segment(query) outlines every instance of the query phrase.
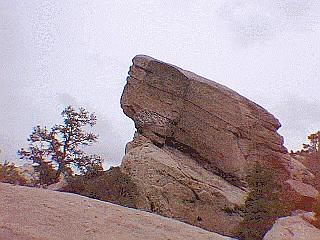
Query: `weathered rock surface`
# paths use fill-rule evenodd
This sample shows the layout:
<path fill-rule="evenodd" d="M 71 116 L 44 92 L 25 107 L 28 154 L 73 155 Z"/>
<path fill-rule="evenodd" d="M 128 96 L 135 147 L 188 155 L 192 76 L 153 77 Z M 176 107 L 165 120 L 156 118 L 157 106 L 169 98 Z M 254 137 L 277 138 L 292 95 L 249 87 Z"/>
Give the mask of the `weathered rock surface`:
<path fill-rule="evenodd" d="M 125 114 L 134 121 L 137 131 L 133 141 L 126 146 L 126 153 L 121 166 L 122 171 L 131 176 L 139 189 L 139 200 L 138 208 L 155 212 L 162 215 L 171 217 L 224 235 L 235 236 L 240 217 L 234 214 L 227 214 L 224 209 L 238 205 L 244 202 L 246 184 L 244 180 L 247 171 L 255 161 L 260 161 L 265 165 L 276 170 L 279 180 L 283 182 L 289 179 L 287 185 L 299 201 L 309 197 L 312 188 L 308 188 L 308 196 L 300 183 L 307 187 L 313 176 L 301 163 L 291 158 L 283 144 L 283 138 L 276 132 L 280 125 L 279 121 L 265 109 L 226 87 L 192 73 L 162 62 L 147 56 L 138 55 L 134 58 L 121 100 L 121 105 Z"/>
<path fill-rule="evenodd" d="M 310 213 L 302 213 L 304 214 L 299 214 L 295 216 L 291 216 L 278 219 L 274 225 L 273 225 L 272 229 L 268 231 L 263 240 L 316 240 L 320 240 L 320 230 L 308 222 L 308 219 L 310 219 Z"/>
<path fill-rule="evenodd" d="M 140 211 L 122 207 L 108 203 L 99 201 L 76 195 L 57 192 L 41 189 L 23 187 L 0 183 L 0 240 L 59 240 L 64 239 L 73 240 L 96 240 L 100 239 L 119 240 L 139 240 L 143 239 L 154 240 L 216 240 L 231 239 L 226 237 L 210 232 L 173 220 Z"/>
<path fill-rule="evenodd" d="M 286 155 L 283 156 L 283 162 L 286 162 L 286 168 L 290 174 L 290 179 L 292 179 L 308 184 L 314 185 L 315 181 L 315 176 L 310 170 L 310 169 L 305 166 L 301 160 L 301 158 L 300 156 L 296 156 L 294 157 L 286 154 Z"/>
<path fill-rule="evenodd" d="M 311 211 L 314 203 L 319 193 L 315 186 L 317 186 L 316 182 L 316 178 L 314 174 L 302 163 L 303 157 L 298 155 L 294 156 L 283 155 L 282 162 L 286 164 L 286 168 L 291 176 L 283 183 L 287 191 L 287 195 L 286 199 L 290 202 L 294 209 L 301 209 L 307 211 Z"/>
<path fill-rule="evenodd" d="M 315 189 L 320 190 L 320 170 L 319 157 L 318 153 L 307 154 L 302 152 L 300 153 L 298 153 L 292 154 L 294 159 L 299 162 L 306 167 L 309 172 L 314 176 L 312 179 L 312 184 L 317 188 Z"/>
<path fill-rule="evenodd" d="M 236 215 L 231 215 L 226 213 L 225 208 L 231 208 L 244 202 L 245 195 L 245 191 L 229 183 L 222 178 L 205 169 L 189 156 L 173 148 L 165 146 L 161 148 L 156 146 L 143 136 L 136 136 L 136 140 L 129 144 L 121 167 L 124 172 L 130 175 L 131 179 L 138 187 L 139 196 L 137 200 L 137 208 L 149 211 L 180 220 L 212 231 L 216 231 L 225 235 L 235 235 L 237 227 L 241 218 Z"/>
<path fill-rule="evenodd" d="M 287 188 L 287 201 L 288 201 L 295 205 L 294 208 L 308 211 L 312 210 L 314 202 L 317 197 L 319 193 L 316 188 L 311 185 L 303 183 L 303 182 L 297 180 L 289 179 L 285 181 L 285 185 Z"/>
<path fill-rule="evenodd" d="M 161 146 L 165 144 L 177 147 L 191 154 L 208 167 L 225 173 L 238 178 L 244 178 L 248 163 L 262 159 L 266 162 L 278 162 L 279 154 L 287 153 L 283 145 L 283 138 L 276 132 L 280 125 L 279 121 L 263 108 L 226 87 L 174 66 L 167 64 L 146 56 L 136 56 L 133 60 L 133 65 L 130 70 L 128 80 L 121 101 L 121 105 L 125 114 L 134 120 L 138 132 L 152 141 L 156 145 Z"/>

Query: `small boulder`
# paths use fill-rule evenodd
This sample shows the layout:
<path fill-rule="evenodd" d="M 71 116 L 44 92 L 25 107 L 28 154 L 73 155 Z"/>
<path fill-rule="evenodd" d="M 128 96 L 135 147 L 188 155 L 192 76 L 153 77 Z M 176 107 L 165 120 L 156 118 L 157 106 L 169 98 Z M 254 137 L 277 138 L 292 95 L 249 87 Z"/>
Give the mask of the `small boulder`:
<path fill-rule="evenodd" d="M 285 217 L 278 219 L 273 226 L 267 233 L 263 239 L 264 240 L 320 240 L 320 230 L 314 226 L 309 222 L 311 217 L 312 213 L 303 212 L 298 214 L 294 214 L 293 216 Z"/>

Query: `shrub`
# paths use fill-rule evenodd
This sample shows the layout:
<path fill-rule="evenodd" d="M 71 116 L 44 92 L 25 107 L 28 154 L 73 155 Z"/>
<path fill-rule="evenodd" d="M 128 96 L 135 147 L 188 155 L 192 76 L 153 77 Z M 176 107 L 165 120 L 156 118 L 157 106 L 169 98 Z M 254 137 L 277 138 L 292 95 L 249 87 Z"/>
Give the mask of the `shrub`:
<path fill-rule="evenodd" d="M 129 176 L 121 172 L 120 167 L 114 167 L 109 170 L 104 172 L 98 172 L 95 174 L 78 175 L 68 178 L 67 182 L 68 182 L 67 186 L 60 190 L 62 191 L 74 193 L 96 199 L 113 203 L 120 205 L 129 207 L 136 208 L 136 204 L 137 188 Z"/>
<path fill-rule="evenodd" d="M 0 164 L 0 182 L 15 184 L 20 185 L 26 185 L 27 181 L 20 173 L 14 163 L 5 162 L 4 164 Z"/>
<path fill-rule="evenodd" d="M 246 179 L 248 183 L 248 186 L 250 191 L 244 205 L 240 208 L 242 212 L 243 220 L 240 224 L 239 229 L 239 240 L 257 240 L 262 239 L 265 234 L 272 226 L 275 220 L 280 217 L 286 215 L 289 211 L 289 209 L 282 199 L 283 193 L 282 186 L 276 182 L 275 177 L 272 171 L 261 164 L 256 162 L 253 168 L 249 172 Z"/>

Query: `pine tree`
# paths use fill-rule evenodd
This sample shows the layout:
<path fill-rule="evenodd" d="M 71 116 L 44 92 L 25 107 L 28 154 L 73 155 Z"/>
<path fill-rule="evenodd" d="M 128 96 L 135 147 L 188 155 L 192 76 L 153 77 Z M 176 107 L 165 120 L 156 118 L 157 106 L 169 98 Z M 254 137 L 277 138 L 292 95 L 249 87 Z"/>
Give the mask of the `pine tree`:
<path fill-rule="evenodd" d="M 64 120 L 64 123 L 59 125 L 54 125 L 50 130 L 46 127 L 36 126 L 28 139 L 29 145 L 27 150 L 22 148 L 18 153 L 21 159 L 32 161 L 36 165 L 35 170 L 40 176 L 40 185 L 48 185 L 58 181 L 61 175 L 69 176 L 76 170 L 77 170 L 84 174 L 92 169 L 102 168 L 102 161 L 99 155 L 88 155 L 83 151 L 83 147 L 90 145 L 97 141 L 98 136 L 93 133 L 88 133 L 84 130 L 89 126 L 93 127 L 96 123 L 96 116 L 81 108 L 77 111 L 69 105 L 61 114 Z"/>
<path fill-rule="evenodd" d="M 320 131 L 317 132 L 309 135 L 308 138 L 309 143 L 305 144 L 303 144 L 303 148 L 306 152 L 310 153 L 314 153 L 319 154 L 320 148 Z"/>
<path fill-rule="evenodd" d="M 272 171 L 264 166 L 257 161 L 249 172 L 246 179 L 250 191 L 243 207 L 241 207 L 243 216 L 243 220 L 240 225 L 239 230 L 239 240 L 257 240 L 262 239 L 265 234 L 271 227 L 276 219 L 286 214 L 288 208 L 281 199 L 282 193 L 282 186 L 276 182 L 275 176 Z"/>

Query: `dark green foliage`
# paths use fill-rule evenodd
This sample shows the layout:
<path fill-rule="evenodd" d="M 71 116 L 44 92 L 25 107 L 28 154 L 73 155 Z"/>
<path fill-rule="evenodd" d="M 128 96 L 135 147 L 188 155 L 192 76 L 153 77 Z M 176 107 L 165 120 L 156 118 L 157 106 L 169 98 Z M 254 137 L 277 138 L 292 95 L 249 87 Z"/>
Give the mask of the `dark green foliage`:
<path fill-rule="evenodd" d="M 320 147 L 320 131 L 317 132 L 312 134 L 308 136 L 308 139 L 309 143 L 307 144 L 303 144 L 303 150 L 309 153 L 319 153 Z"/>
<path fill-rule="evenodd" d="M 29 145 L 28 150 L 22 149 L 18 152 L 21 159 L 32 161 L 36 165 L 35 169 L 40 175 L 40 183 L 46 185 L 53 183 L 58 181 L 61 174 L 65 176 L 72 175 L 74 170 L 79 170 L 83 175 L 89 170 L 94 168 L 101 167 L 102 161 L 99 155 L 88 155 L 83 151 L 83 147 L 91 144 L 97 141 L 98 136 L 92 133 L 88 133 L 84 130 L 89 126 L 93 127 L 96 123 L 96 116 L 81 108 L 77 111 L 70 106 L 68 106 L 61 114 L 64 120 L 64 123 L 59 125 L 54 125 L 50 130 L 46 127 L 36 126 L 28 139 Z"/>
<path fill-rule="evenodd" d="M 17 169 L 17 168 L 13 163 L 5 162 L 4 164 L 0 164 L 0 182 L 15 184 L 20 185 L 26 185 L 27 181 L 20 173 Z"/>
<path fill-rule="evenodd" d="M 291 156 L 296 157 L 298 157 L 298 160 L 302 162 L 302 163 L 315 177 L 313 180 L 312 184 L 316 189 L 320 191 L 320 131 L 316 131 L 318 132 L 313 133 L 308 136 L 308 142 L 307 144 L 303 144 L 303 149 L 295 152 L 291 151 Z"/>
<path fill-rule="evenodd" d="M 246 206 L 242 205 L 236 205 L 233 207 L 225 207 L 221 209 L 221 210 L 225 212 L 229 215 L 231 216 L 234 215 L 243 216 L 244 208 Z"/>
<path fill-rule="evenodd" d="M 35 166 L 34 167 L 35 172 L 39 173 L 38 174 L 38 178 L 35 181 L 35 185 L 46 186 L 57 182 L 58 176 L 58 172 L 50 162 L 40 162 L 39 165 Z"/>
<path fill-rule="evenodd" d="M 247 175 L 247 181 L 250 192 L 243 207 L 241 207 L 242 211 L 243 220 L 240 225 L 239 230 L 239 239 L 244 240 L 257 240 L 262 239 L 264 235 L 272 226 L 276 219 L 287 214 L 289 209 L 283 201 L 281 201 L 283 194 L 282 186 L 276 182 L 275 177 L 272 171 L 261 164 L 257 162 Z"/>
<path fill-rule="evenodd" d="M 61 190 L 61 191 L 74 193 L 93 198 L 114 203 L 120 205 L 135 208 L 136 204 L 137 188 L 129 176 L 121 172 L 119 167 L 114 167 L 107 171 L 103 172 L 99 171 L 97 172 L 91 172 L 87 174 L 83 175 L 78 175 L 68 178 L 68 185 Z"/>

